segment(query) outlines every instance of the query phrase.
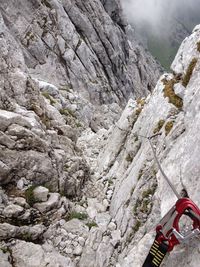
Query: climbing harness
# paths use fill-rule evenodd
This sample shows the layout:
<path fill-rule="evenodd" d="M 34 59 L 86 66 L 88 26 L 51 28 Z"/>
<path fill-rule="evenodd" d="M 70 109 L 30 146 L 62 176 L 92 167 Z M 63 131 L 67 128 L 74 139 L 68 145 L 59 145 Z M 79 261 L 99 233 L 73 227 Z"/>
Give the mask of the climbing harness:
<path fill-rule="evenodd" d="M 144 138 L 148 139 L 152 149 L 155 160 L 157 164 L 162 175 L 169 185 L 178 199 L 175 204 L 160 221 L 156 228 L 156 236 L 152 246 L 151 247 L 148 255 L 142 267 L 159 267 L 167 253 L 172 251 L 176 245 L 189 242 L 189 240 L 199 235 L 200 233 L 200 209 L 196 205 L 190 198 L 186 197 L 181 198 L 174 186 L 164 172 L 160 164 L 151 140 L 157 136 L 161 133 L 149 137 L 138 135 Z M 190 221 L 190 226 L 182 230 L 181 227 L 181 220 L 185 215 Z"/>

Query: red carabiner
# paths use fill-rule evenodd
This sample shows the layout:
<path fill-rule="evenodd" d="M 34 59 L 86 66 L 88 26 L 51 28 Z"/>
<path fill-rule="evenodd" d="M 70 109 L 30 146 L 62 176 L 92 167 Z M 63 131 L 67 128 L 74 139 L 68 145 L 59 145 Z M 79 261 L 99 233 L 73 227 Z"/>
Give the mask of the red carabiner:
<path fill-rule="evenodd" d="M 175 205 L 164 217 L 165 218 L 161 220 L 161 223 L 157 226 L 156 230 L 159 235 L 158 240 L 157 240 L 159 243 L 164 242 L 168 243 L 168 251 L 172 251 L 174 247 L 175 246 L 181 243 L 180 242 L 175 234 L 175 230 L 177 234 L 181 234 L 180 231 L 180 227 L 179 223 L 182 216 L 185 215 L 189 216 L 193 222 L 193 228 L 191 232 L 196 229 L 200 229 L 200 210 L 197 206 L 191 199 L 187 198 L 182 198 L 177 201 Z M 184 241 L 184 236 L 182 236 L 182 237 Z"/>

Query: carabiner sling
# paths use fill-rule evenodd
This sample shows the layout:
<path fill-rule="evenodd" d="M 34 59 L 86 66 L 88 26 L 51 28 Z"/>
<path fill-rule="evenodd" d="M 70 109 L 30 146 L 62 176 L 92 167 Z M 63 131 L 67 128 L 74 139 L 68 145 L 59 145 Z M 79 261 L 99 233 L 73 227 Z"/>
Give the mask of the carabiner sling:
<path fill-rule="evenodd" d="M 171 188 L 178 199 L 175 204 L 161 220 L 159 224 L 157 225 L 156 230 L 156 236 L 152 246 L 151 247 L 146 259 L 142 267 L 159 267 L 161 264 L 164 258 L 167 253 L 172 251 L 175 246 L 182 243 L 187 243 L 190 239 L 195 237 L 200 234 L 200 210 L 194 202 L 189 198 L 181 198 L 174 186 L 164 172 L 162 168 L 156 155 L 156 152 L 151 141 L 152 138 L 161 134 L 157 134 L 150 137 L 140 136 L 148 139 L 152 149 L 156 163 L 157 163 L 161 173 L 165 179 L 168 184 Z M 183 215 L 188 216 L 191 220 L 191 225 L 190 229 L 184 232 L 180 230 L 180 221 Z"/>

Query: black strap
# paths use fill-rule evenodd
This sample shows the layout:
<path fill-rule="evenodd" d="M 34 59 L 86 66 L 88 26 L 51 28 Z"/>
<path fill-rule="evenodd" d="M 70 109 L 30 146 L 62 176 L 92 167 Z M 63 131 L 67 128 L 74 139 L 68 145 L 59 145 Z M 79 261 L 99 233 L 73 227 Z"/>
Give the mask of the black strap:
<path fill-rule="evenodd" d="M 142 267 L 159 267 L 161 264 L 164 258 L 167 253 L 168 249 L 168 245 L 164 243 L 159 244 L 157 240 L 155 240 L 159 237 L 157 235 L 156 237 L 153 244 L 150 249 L 149 253 Z"/>

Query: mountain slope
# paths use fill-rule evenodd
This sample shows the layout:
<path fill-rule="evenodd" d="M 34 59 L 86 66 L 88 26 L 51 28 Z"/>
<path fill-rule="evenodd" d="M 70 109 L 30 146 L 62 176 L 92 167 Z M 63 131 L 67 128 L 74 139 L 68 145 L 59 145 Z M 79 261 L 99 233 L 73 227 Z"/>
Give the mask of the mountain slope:
<path fill-rule="evenodd" d="M 145 98 L 130 99 L 121 116 L 121 110 L 129 94 L 138 95 L 147 94 L 147 88 L 151 89 L 158 70 L 155 63 L 134 40 L 127 38 L 131 30 L 120 18 L 120 5 L 116 0 L 113 10 L 108 1 L 44 1 L 18 1 L 16 8 L 21 16 L 16 16 L 9 3 L 1 2 L 3 16 L 0 21 L 1 37 L 0 54 L 1 58 L 0 101 L 0 253 L 0 265 L 7 267 L 55 267 L 110 267 L 141 266 L 153 239 L 155 225 L 164 214 L 174 203 L 175 197 L 163 180 L 154 162 L 152 152 L 148 142 L 140 136 L 159 131 L 163 134 L 154 140 L 159 158 L 166 172 L 179 191 L 184 187 L 193 200 L 199 205 L 199 134 L 199 63 L 200 26 L 195 28 L 193 34 L 184 41 L 172 65 L 173 74 L 164 74 L 159 80 L 154 90 Z M 199 265 L 199 240 L 193 240 L 190 246 L 177 247 L 164 264 L 173 267 L 178 265 L 195 267 Z M 125 71 L 118 68 L 117 62 L 123 62 Z M 98 77 L 97 82 L 89 82 L 91 77 Z M 29 25 L 31 20 L 30 33 L 23 30 Z M 102 92 L 101 97 L 95 96 L 98 89 Z M 33 9 L 40 13 L 33 18 Z M 130 55 L 125 53 L 127 44 Z M 116 84 L 123 86 L 114 90 Z M 112 48 L 112 40 L 117 47 Z M 83 81 L 83 76 L 86 80 L 86 86 Z M 126 77 L 127 83 L 122 83 Z M 173 87 L 177 95 L 173 94 Z M 119 17 L 115 15 L 119 11 Z"/>
<path fill-rule="evenodd" d="M 163 178 L 155 163 L 149 142 L 140 136 L 149 136 L 160 131 L 161 135 L 153 140 L 160 161 L 166 173 L 179 192 L 185 188 L 195 204 L 200 205 L 199 198 L 199 153 L 199 105 L 200 100 L 199 85 L 200 52 L 199 48 L 200 34 L 200 27 L 197 26 L 190 37 L 184 40 L 172 65 L 173 74 L 164 74 L 158 82 L 152 95 L 142 102 L 130 102 L 116 126 L 110 135 L 103 151 L 99 158 L 100 173 L 108 179 L 116 179 L 115 188 L 111 202 L 110 212 L 121 232 L 122 238 L 122 252 L 119 256 L 117 266 L 141 266 L 152 243 L 155 232 L 155 227 L 163 215 L 174 205 L 176 198 L 174 194 Z M 199 239 L 197 238 L 184 245 L 179 246 L 170 255 L 162 266 L 189 266 L 194 267 L 199 265 Z M 171 95 L 165 96 L 166 91 L 173 87 L 180 99 Z"/>

